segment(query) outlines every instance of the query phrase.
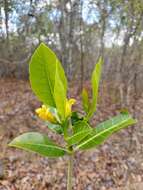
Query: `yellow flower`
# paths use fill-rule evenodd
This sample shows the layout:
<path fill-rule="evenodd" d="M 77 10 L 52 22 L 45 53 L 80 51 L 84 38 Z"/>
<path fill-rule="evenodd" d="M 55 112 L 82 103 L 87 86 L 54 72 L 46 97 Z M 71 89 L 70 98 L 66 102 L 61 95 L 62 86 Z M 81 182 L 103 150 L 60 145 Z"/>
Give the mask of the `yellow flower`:
<path fill-rule="evenodd" d="M 35 110 L 38 115 L 41 119 L 46 120 L 52 123 L 56 123 L 57 121 L 55 116 L 50 112 L 48 107 L 44 105 L 42 105 L 42 107 Z"/>
<path fill-rule="evenodd" d="M 71 115 L 71 109 L 73 104 L 75 104 L 76 100 L 72 98 L 68 100 L 66 100 L 65 116 L 67 117 Z"/>

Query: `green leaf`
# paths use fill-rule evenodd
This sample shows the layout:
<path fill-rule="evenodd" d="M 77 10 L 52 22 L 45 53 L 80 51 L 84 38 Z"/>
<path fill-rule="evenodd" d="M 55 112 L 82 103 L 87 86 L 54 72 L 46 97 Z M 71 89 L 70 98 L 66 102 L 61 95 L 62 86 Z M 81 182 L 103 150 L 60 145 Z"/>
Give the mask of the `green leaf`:
<path fill-rule="evenodd" d="M 92 116 L 96 110 L 97 101 L 98 91 L 99 84 L 101 73 L 102 66 L 103 62 L 103 59 L 101 58 L 99 58 L 98 62 L 97 62 L 93 71 L 91 80 L 92 88 L 92 100 L 89 113 L 88 114 L 87 118 L 93 117 Z"/>
<path fill-rule="evenodd" d="M 62 134 L 63 133 L 63 129 L 62 128 L 59 124 L 55 124 L 47 122 L 45 123 L 47 123 L 47 127 L 53 131 L 59 134 Z"/>
<path fill-rule="evenodd" d="M 87 130 L 83 130 L 79 132 L 78 132 L 72 136 L 67 138 L 66 140 L 67 140 L 68 145 L 72 145 L 77 144 L 82 140 L 90 133 L 91 133 L 91 130 L 89 129 L 85 129 Z"/>
<path fill-rule="evenodd" d="M 127 127 L 136 123 L 136 119 L 135 121 L 129 114 L 125 113 L 121 113 L 121 114 L 110 119 L 106 121 L 101 123 L 94 129 L 93 129 L 92 133 L 85 138 L 76 148 L 76 149 L 80 149 L 84 150 L 85 149 L 89 149 L 97 146 L 98 145 L 102 144 L 109 136 L 115 132 L 116 132 L 123 128 Z"/>
<path fill-rule="evenodd" d="M 88 93 L 86 89 L 84 88 L 83 87 L 82 94 L 82 103 L 84 111 L 87 113 L 89 112 L 89 108 L 90 104 L 88 96 Z"/>
<path fill-rule="evenodd" d="M 22 149 L 29 151 L 31 151 L 39 154 L 43 156 L 50 157 L 55 157 L 64 156 L 66 154 L 66 150 L 60 147 L 54 143 L 50 140 L 49 140 L 47 136 L 41 134 L 36 132 L 28 132 L 30 133 L 25 133 L 15 138 L 9 145 L 10 146 Z"/>
<path fill-rule="evenodd" d="M 78 133 L 84 130 L 91 130 L 92 129 L 89 124 L 88 124 L 86 120 L 82 119 L 84 120 L 80 120 L 74 123 L 73 128 L 73 130 L 74 134 Z"/>
<path fill-rule="evenodd" d="M 60 78 L 60 73 L 58 68 L 58 64 L 56 68 L 55 79 L 54 94 L 55 104 L 56 102 L 56 107 L 60 116 L 61 116 L 61 119 L 63 120 L 65 119 L 65 115 L 66 99 L 66 90 L 63 83 L 62 82 Z"/>
<path fill-rule="evenodd" d="M 71 122 L 74 127 L 74 124 L 79 121 L 82 121 L 83 119 L 83 117 L 79 115 L 80 114 L 76 112 L 72 112 L 71 118 Z"/>
<path fill-rule="evenodd" d="M 43 43 L 41 43 L 35 51 L 31 59 L 29 68 L 30 76 L 30 80 L 31 86 L 33 91 L 39 99 L 41 101 L 45 104 L 49 105 L 50 106 L 55 107 L 56 105 L 54 97 L 54 93 L 55 79 L 56 71 L 58 68 L 59 78 L 59 79 L 63 86 L 65 91 L 67 90 L 67 79 L 66 79 L 64 71 L 58 59 L 52 50 L 49 48 Z"/>

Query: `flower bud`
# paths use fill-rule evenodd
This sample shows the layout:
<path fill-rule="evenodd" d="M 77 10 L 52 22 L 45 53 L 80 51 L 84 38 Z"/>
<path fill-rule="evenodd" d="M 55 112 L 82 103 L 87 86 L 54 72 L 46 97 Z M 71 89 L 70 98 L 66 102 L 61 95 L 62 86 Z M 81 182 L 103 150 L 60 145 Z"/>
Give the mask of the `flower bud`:
<path fill-rule="evenodd" d="M 75 104 L 76 100 L 72 98 L 68 100 L 66 100 L 65 116 L 68 117 L 70 116 L 72 111 L 71 110 L 73 104 Z"/>
<path fill-rule="evenodd" d="M 53 113 L 50 112 L 48 107 L 44 105 L 42 105 L 42 107 L 35 110 L 38 116 L 42 119 L 50 122 L 51 123 L 57 123 L 57 120 Z"/>

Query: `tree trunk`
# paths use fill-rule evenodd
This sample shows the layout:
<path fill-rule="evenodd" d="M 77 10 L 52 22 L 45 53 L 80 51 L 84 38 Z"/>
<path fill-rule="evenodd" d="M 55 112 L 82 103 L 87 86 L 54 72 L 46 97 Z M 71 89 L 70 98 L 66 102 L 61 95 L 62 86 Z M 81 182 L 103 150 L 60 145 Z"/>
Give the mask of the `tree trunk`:
<path fill-rule="evenodd" d="M 9 27 L 8 22 L 9 18 L 9 14 L 8 11 L 9 13 L 8 6 L 8 0 L 4 0 L 4 7 L 5 21 L 5 27 L 6 33 L 7 47 L 9 44 Z"/>

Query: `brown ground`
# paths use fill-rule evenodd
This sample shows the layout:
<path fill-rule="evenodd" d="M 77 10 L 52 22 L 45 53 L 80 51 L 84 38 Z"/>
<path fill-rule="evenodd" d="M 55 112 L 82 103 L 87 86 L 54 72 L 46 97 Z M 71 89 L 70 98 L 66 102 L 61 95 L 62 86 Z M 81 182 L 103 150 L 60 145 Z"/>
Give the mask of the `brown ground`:
<path fill-rule="evenodd" d="M 0 138 L 1 142 L 0 151 L 0 190 L 62 190 L 66 189 L 66 176 L 67 158 L 51 159 L 41 157 L 34 154 L 7 147 L 7 143 L 19 134 L 28 131 L 39 131 L 47 133 L 51 137 L 55 139 L 56 141 L 61 142 L 61 138 L 54 135 L 44 126 L 43 122 L 36 118 L 34 112 L 35 108 L 40 105 L 32 93 L 29 86 L 28 82 L 5 79 L 0 79 Z M 98 148 L 98 149 L 86 152 L 80 152 L 76 155 L 74 165 L 75 165 L 73 182 L 75 190 L 109 190 L 120 189 L 124 190 L 128 189 L 141 190 L 143 189 L 143 129 L 142 125 L 143 117 L 143 96 L 137 99 L 135 111 L 131 103 L 129 108 L 132 113 L 136 113 L 136 117 L 138 118 L 138 123 L 135 128 L 131 128 L 124 130 L 117 134 L 112 136 L 105 144 Z M 100 104 L 98 107 L 98 114 L 94 117 L 93 124 L 103 120 L 116 113 L 115 110 L 119 110 L 119 106 L 114 102 L 118 101 L 111 97 L 111 93 L 107 94 L 102 92 L 102 100 L 100 97 Z M 77 98 L 77 108 L 80 109 L 79 96 L 77 96 L 77 88 L 71 88 L 72 96 Z"/>

